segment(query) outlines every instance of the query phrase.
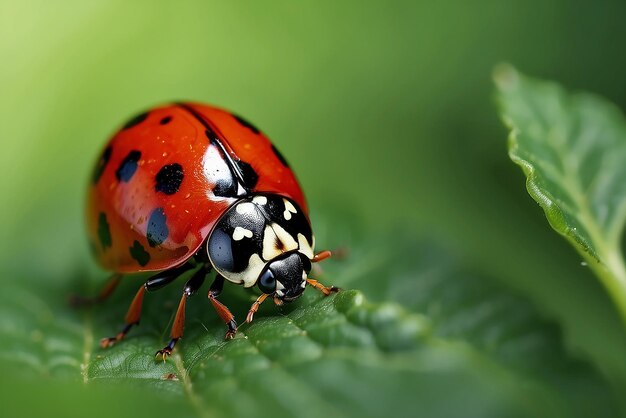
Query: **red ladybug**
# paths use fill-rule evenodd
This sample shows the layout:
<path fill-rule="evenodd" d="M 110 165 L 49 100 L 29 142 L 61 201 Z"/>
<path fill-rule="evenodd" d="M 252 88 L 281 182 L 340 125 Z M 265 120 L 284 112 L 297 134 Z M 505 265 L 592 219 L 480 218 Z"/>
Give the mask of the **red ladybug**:
<path fill-rule="evenodd" d="M 259 305 L 270 295 L 277 305 L 299 298 L 307 284 L 317 288 L 327 295 L 338 289 L 324 286 L 308 276 L 312 263 L 330 257 L 329 250 L 314 254 L 315 241 L 310 224 L 305 198 L 292 170 L 274 145 L 256 127 L 237 115 L 215 107 L 193 103 L 181 103 L 152 109 L 132 119 L 109 141 L 96 164 L 89 187 L 87 207 L 88 234 L 97 260 L 104 268 L 116 272 L 100 294 L 99 300 L 109 295 L 125 274 L 147 271 L 157 272 L 140 287 L 128 310 L 125 327 L 114 337 L 101 339 L 101 345 L 106 348 L 123 339 L 132 326 L 138 323 L 145 291 L 156 290 L 172 282 L 184 272 L 194 269 L 194 273 L 186 283 L 171 331 L 171 342 L 155 354 L 167 357 L 183 334 L 186 299 L 198 291 L 211 269 L 217 274 L 207 296 L 228 328 L 226 339 L 233 338 L 238 328 L 229 309 L 217 300 L 225 280 L 250 288 L 256 284 L 263 293 L 250 308 L 246 321 L 250 322 Z"/>

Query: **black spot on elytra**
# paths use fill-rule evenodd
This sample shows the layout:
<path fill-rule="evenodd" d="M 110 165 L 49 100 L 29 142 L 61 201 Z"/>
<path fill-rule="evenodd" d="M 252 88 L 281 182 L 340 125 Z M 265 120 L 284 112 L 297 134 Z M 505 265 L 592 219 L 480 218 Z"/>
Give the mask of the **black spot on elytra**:
<path fill-rule="evenodd" d="M 167 116 L 163 118 L 162 118 L 160 122 L 161 125 L 165 125 L 171 122 L 172 118 L 171 116 Z"/>
<path fill-rule="evenodd" d="M 156 191 L 171 195 L 178 191 L 184 178 L 184 174 L 182 166 L 176 162 L 162 167 L 156 175 L 156 183 L 155 187 Z"/>
<path fill-rule="evenodd" d="M 169 234 L 169 230 L 166 223 L 166 216 L 164 212 L 163 208 L 157 208 L 152 211 L 149 219 L 147 227 L 147 239 L 150 247 L 154 247 L 164 242 L 167 238 Z"/>
<path fill-rule="evenodd" d="M 256 134 L 260 133 L 259 129 L 251 123 L 245 119 L 233 113 L 233 117 L 243 126 L 251 130 Z"/>
<path fill-rule="evenodd" d="M 238 165 L 239 169 L 242 174 L 244 183 L 246 189 L 251 190 L 255 187 L 258 182 L 259 176 L 250 164 L 241 160 L 240 160 L 235 163 Z"/>
<path fill-rule="evenodd" d="M 116 176 L 119 181 L 124 182 L 128 182 L 133 176 L 137 169 L 137 164 L 141 156 L 141 152 L 136 150 L 132 150 L 124 159 L 120 164 L 116 172 Z"/>
<path fill-rule="evenodd" d="M 111 247 L 112 243 L 109 225 L 105 213 L 100 213 L 98 220 L 98 229 L 97 231 L 99 239 L 101 245 L 103 250 L 106 250 L 106 248 Z"/>
<path fill-rule="evenodd" d="M 96 184 L 100 178 L 106 167 L 110 159 L 112 152 L 112 147 L 108 146 L 103 152 L 99 159 L 93 172 L 92 179 L 93 183 Z"/>
<path fill-rule="evenodd" d="M 122 130 L 125 130 L 133 127 L 139 124 L 145 120 L 146 120 L 149 114 L 149 112 L 144 112 L 134 117 L 126 122 L 122 128 Z"/>
<path fill-rule="evenodd" d="M 230 178 L 219 179 L 213 189 L 213 195 L 220 197 L 237 197 L 237 184 L 232 177 L 228 177 Z"/>
<path fill-rule="evenodd" d="M 278 149 L 272 144 L 272 149 L 274 153 L 276 156 L 284 166 L 288 168 L 290 167 L 288 163 L 284 157 Z"/>
<path fill-rule="evenodd" d="M 225 176 L 217 181 L 213 189 L 213 195 L 220 197 L 236 197 L 240 196 L 240 190 L 239 183 L 233 173 L 229 176 Z M 243 161 L 236 161 L 237 169 L 243 178 L 243 182 L 242 187 L 246 190 L 252 190 L 256 185 L 258 181 L 258 175 L 252 167 L 247 163 Z"/>
<path fill-rule="evenodd" d="M 129 251 L 132 258 L 136 260 L 139 265 L 143 267 L 143 266 L 147 265 L 150 260 L 150 255 L 140 243 L 136 240 L 135 240 L 132 247 L 129 247 Z"/>

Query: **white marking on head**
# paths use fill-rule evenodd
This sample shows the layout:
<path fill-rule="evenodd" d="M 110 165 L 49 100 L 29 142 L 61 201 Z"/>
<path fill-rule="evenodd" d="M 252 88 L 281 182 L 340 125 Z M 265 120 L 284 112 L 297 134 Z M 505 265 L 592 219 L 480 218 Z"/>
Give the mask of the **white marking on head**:
<path fill-rule="evenodd" d="M 284 296 L 284 292 L 280 290 L 276 290 L 275 293 L 276 295 L 280 297 Z"/>
<path fill-rule="evenodd" d="M 303 290 L 306 286 L 307 282 L 305 281 L 304 280 L 301 284 L 301 288 L 302 286 Z"/>
<path fill-rule="evenodd" d="M 265 196 L 255 196 L 252 200 L 253 203 L 260 205 L 266 205 L 267 203 L 267 197 Z"/>
<path fill-rule="evenodd" d="M 285 287 L 280 281 L 276 281 L 276 288 L 277 290 L 281 290 L 285 289 Z"/>
<path fill-rule="evenodd" d="M 311 246 L 306 238 L 302 233 L 298 233 L 297 239 L 298 238 L 299 251 L 305 255 L 310 259 L 313 259 L 314 255 L 314 252 L 312 246 Z"/>
<path fill-rule="evenodd" d="M 285 204 L 285 208 L 289 211 L 295 214 L 297 211 L 296 209 L 291 202 L 285 199 L 283 199 L 283 200 Z"/>
<path fill-rule="evenodd" d="M 285 205 L 285 210 L 283 214 L 283 215 L 286 220 L 290 220 L 292 216 L 292 212 L 293 214 L 297 213 L 297 211 L 293 204 L 287 200 L 283 198 L 283 201 Z"/>
<path fill-rule="evenodd" d="M 281 251 L 278 249 L 276 247 L 277 236 L 271 226 L 267 225 L 264 230 L 263 240 L 262 255 L 263 259 L 270 260 L 280 255 Z"/>
<path fill-rule="evenodd" d="M 303 281 L 306 281 L 307 277 L 307 275 L 306 271 L 303 270 L 302 277 Z"/>
<path fill-rule="evenodd" d="M 232 236 L 235 241 L 239 241 L 243 239 L 244 237 L 251 238 L 252 238 L 253 234 L 253 232 L 247 229 L 237 226 L 234 231 Z"/>
<path fill-rule="evenodd" d="M 294 250 L 298 248 L 298 245 L 294 238 L 281 226 L 275 223 L 274 222 L 271 226 L 275 233 L 277 237 L 283 245 L 283 252 Z"/>
<path fill-rule="evenodd" d="M 250 202 L 243 202 L 236 205 L 236 210 L 239 214 L 244 215 L 254 213 L 256 213 L 256 209 L 255 205 Z"/>
<path fill-rule="evenodd" d="M 263 239 L 263 246 L 262 257 L 266 260 L 270 260 L 285 252 L 294 250 L 298 248 L 298 244 L 292 236 L 279 225 L 274 223 L 265 227 Z"/>
<path fill-rule="evenodd" d="M 215 269 L 229 281 L 238 284 L 243 284 L 246 289 L 255 285 L 261 272 L 265 268 L 266 262 L 256 253 L 250 256 L 246 269 L 241 272 L 237 273 L 230 272 L 217 269 Z"/>

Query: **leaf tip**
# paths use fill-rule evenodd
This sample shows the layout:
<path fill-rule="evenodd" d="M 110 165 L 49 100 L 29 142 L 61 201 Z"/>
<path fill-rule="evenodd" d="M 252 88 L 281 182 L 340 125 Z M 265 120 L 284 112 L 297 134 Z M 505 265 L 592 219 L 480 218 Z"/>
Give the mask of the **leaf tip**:
<path fill-rule="evenodd" d="M 518 85 L 519 81 L 519 72 L 515 68 L 515 67 L 508 63 L 498 63 L 494 68 L 492 75 L 494 82 L 499 90 L 503 91 L 512 90 Z"/>

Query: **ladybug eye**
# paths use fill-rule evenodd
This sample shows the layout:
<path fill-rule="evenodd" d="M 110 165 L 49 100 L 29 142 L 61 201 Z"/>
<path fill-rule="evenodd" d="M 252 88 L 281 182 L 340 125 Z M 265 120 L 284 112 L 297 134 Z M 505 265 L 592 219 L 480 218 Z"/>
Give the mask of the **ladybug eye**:
<path fill-rule="evenodd" d="M 276 280 L 273 274 L 270 269 L 266 269 L 259 278 L 258 282 L 258 286 L 260 290 L 267 294 L 274 293 L 276 286 Z"/>

